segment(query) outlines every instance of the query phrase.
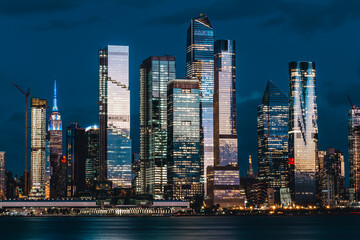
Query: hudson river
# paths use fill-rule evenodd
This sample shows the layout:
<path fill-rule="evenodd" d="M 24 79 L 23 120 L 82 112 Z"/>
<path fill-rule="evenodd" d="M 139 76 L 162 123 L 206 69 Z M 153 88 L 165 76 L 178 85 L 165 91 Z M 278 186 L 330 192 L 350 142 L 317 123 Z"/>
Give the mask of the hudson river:
<path fill-rule="evenodd" d="M 152 239 L 177 239 L 181 240 L 192 239 L 222 239 L 226 240 L 231 239 L 252 239 L 277 240 L 284 239 L 289 240 L 296 239 L 322 239 L 326 240 L 333 239 L 343 240 L 348 239 L 360 239 L 360 216 L 256 216 L 220 217 L 215 217 L 26 217 L 0 217 L 0 239 L 44 239 L 48 240 L 59 239 L 63 240 L 74 239 L 84 239 L 88 240 L 97 239 L 139 239 L 143 240 Z"/>

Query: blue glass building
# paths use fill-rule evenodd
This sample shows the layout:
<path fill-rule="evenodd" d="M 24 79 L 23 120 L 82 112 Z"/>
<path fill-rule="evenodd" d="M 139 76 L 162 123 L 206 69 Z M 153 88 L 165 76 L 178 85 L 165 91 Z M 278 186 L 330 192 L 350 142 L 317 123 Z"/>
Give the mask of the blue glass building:
<path fill-rule="evenodd" d="M 99 147 L 100 181 L 108 180 L 112 182 L 112 187 L 131 188 L 131 164 L 132 156 L 130 132 L 130 100 L 129 77 L 129 46 L 108 45 L 106 48 L 99 50 L 99 126 L 100 130 L 99 135 Z"/>
<path fill-rule="evenodd" d="M 164 196 L 164 189 L 167 184 L 167 83 L 171 80 L 175 79 L 176 75 L 176 61 L 175 57 L 169 56 L 151 56 L 142 62 L 140 72 L 140 129 L 141 133 L 140 138 L 141 162 L 144 166 L 139 168 L 143 177 L 138 178 L 145 180 L 144 182 L 138 181 L 141 186 L 137 187 L 139 193 L 144 193 L 152 195 L 156 199 L 162 199 Z"/>
<path fill-rule="evenodd" d="M 207 15 L 200 14 L 200 17 L 192 19 L 189 27 L 187 33 L 186 69 L 186 77 L 190 79 L 198 79 L 200 84 L 199 86 L 200 90 L 200 106 L 201 114 L 200 112 L 201 134 L 201 171 L 202 169 L 201 177 L 204 182 L 206 192 L 206 176 L 207 166 L 214 166 L 214 138 L 213 105 L 214 83 L 214 33 L 211 24 Z"/>
<path fill-rule="evenodd" d="M 198 80 L 176 79 L 168 82 L 168 116 L 167 120 L 168 136 L 168 183 L 167 196 L 173 199 L 190 200 L 203 195 L 202 183 L 200 182 L 201 172 L 200 149 L 200 97 L 199 84 Z"/>
<path fill-rule="evenodd" d="M 275 203 L 280 203 L 280 188 L 289 188 L 288 169 L 288 98 L 271 80 L 267 84 L 262 101 L 262 104 L 258 106 L 257 126 L 258 138 L 258 176 L 259 180 L 265 181 L 268 188 L 273 188 Z"/>

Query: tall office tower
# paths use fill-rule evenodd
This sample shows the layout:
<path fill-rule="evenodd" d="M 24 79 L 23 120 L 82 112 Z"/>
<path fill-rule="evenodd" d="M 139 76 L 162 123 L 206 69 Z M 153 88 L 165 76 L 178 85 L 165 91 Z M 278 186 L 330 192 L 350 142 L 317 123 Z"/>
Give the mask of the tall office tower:
<path fill-rule="evenodd" d="M 321 203 L 324 206 L 336 207 L 338 200 L 344 200 L 345 196 L 345 179 L 344 158 L 341 152 L 333 148 L 328 148 L 326 152 L 324 151 L 319 151 L 319 191 Z"/>
<path fill-rule="evenodd" d="M 62 122 L 60 113 L 58 109 L 57 100 L 57 92 L 56 79 L 54 81 L 53 106 L 49 121 L 48 130 L 50 146 L 50 159 L 51 173 L 52 171 L 50 182 L 50 197 L 55 199 L 66 196 L 66 164 L 62 160 L 63 145 L 62 144 Z"/>
<path fill-rule="evenodd" d="M 318 144 L 317 110 L 316 89 L 316 74 L 314 62 L 290 62 L 289 65 L 289 148 L 289 162 L 291 174 L 290 184 L 294 195 L 295 204 L 311 204 L 315 202 L 316 188 L 316 171 Z"/>
<path fill-rule="evenodd" d="M 187 43 L 186 66 L 186 77 L 190 79 L 198 79 L 200 84 L 199 86 L 200 90 L 200 107 L 201 111 L 200 115 L 201 131 L 201 171 L 202 169 L 201 177 L 205 185 L 205 196 L 206 194 L 206 176 L 207 166 L 214 166 L 214 138 L 213 105 L 214 83 L 214 36 L 213 29 L 207 15 L 200 14 L 200 17 L 192 19 L 187 32 Z"/>
<path fill-rule="evenodd" d="M 31 100 L 31 172 L 30 170 L 31 178 L 31 187 L 30 196 L 33 198 L 38 198 L 40 199 L 45 197 L 45 160 L 46 128 L 46 115 L 47 101 L 43 99 L 33 98 Z"/>
<path fill-rule="evenodd" d="M 268 188 L 271 188 L 274 194 L 275 203 L 280 203 L 280 189 L 289 187 L 288 170 L 288 98 L 271 80 L 267 84 L 262 101 L 262 104 L 258 106 L 257 126 L 258 138 L 258 178 L 266 183 Z"/>
<path fill-rule="evenodd" d="M 349 175 L 350 185 L 349 192 L 350 200 L 355 201 L 360 201 L 360 108 L 354 105 L 353 105 L 349 111 L 348 116 L 348 133 L 349 155 Z"/>
<path fill-rule="evenodd" d="M 141 97 L 140 98 L 140 126 L 141 130 L 140 139 L 141 159 L 145 166 L 146 172 L 142 173 L 146 179 L 144 192 L 152 195 L 156 199 L 162 199 L 164 196 L 164 188 L 167 183 L 167 84 L 170 80 L 175 79 L 176 73 L 176 62 L 175 57 L 167 56 L 152 56 L 143 61 L 141 65 L 140 74 Z"/>
<path fill-rule="evenodd" d="M 130 100 L 129 77 L 129 46 L 108 45 L 106 48 L 99 50 L 99 129 L 100 127 L 99 144 L 100 180 L 107 180 L 112 181 L 112 187 L 131 188 L 131 156 L 132 152 L 131 148 L 130 129 Z"/>
<path fill-rule="evenodd" d="M 198 197 L 202 197 L 203 193 L 201 178 L 200 143 L 200 105 L 199 100 L 200 96 L 199 85 L 199 81 L 186 79 L 175 79 L 168 82 L 168 105 L 167 109 L 168 115 L 167 119 L 168 139 L 168 179 L 167 196 L 175 200 L 179 199 L 184 200 L 193 200 Z"/>
<path fill-rule="evenodd" d="M 45 145 L 45 177 L 44 175 L 45 183 L 45 194 L 44 198 L 47 200 L 48 198 L 49 200 L 51 196 L 50 195 L 51 177 L 51 171 L 50 152 L 50 138 L 49 131 L 46 136 Z"/>
<path fill-rule="evenodd" d="M 79 127 L 77 123 L 73 122 L 67 127 L 66 134 L 66 148 L 67 170 L 67 196 L 72 197 L 76 196 L 80 192 L 86 190 L 85 175 L 86 151 L 87 146 L 86 145 L 86 140 L 85 129 Z"/>
<path fill-rule="evenodd" d="M 2 200 L 6 198 L 6 163 L 6 153 L 2 151 L 0 151 L 0 200 Z"/>
<path fill-rule="evenodd" d="M 100 171 L 99 162 L 99 129 L 97 125 L 93 125 L 91 126 L 90 126 L 85 129 L 86 139 L 86 145 L 87 147 L 86 152 L 85 173 L 86 189 L 88 190 L 92 189 L 94 185 L 94 181 L 99 181 L 99 169 Z"/>
<path fill-rule="evenodd" d="M 214 45 L 214 59 L 215 63 L 214 70 L 214 156 L 214 166 L 208 166 L 207 170 L 208 175 L 207 190 L 208 200 L 210 205 L 220 205 L 220 207 L 238 207 L 242 204 L 240 200 L 240 176 L 238 162 L 238 144 L 236 126 L 236 60 L 235 41 L 231 40 L 217 40 Z"/>

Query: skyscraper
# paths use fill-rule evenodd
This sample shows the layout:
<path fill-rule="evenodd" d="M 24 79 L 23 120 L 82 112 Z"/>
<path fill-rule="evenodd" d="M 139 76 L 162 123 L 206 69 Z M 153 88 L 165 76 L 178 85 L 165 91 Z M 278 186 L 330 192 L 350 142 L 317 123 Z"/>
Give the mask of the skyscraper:
<path fill-rule="evenodd" d="M 50 139 L 49 132 L 48 133 L 46 136 L 45 145 L 45 177 L 44 175 L 45 183 L 45 194 L 44 199 L 50 199 L 51 196 L 50 195 L 51 177 L 51 171 L 50 152 L 50 142 L 49 137 Z"/>
<path fill-rule="evenodd" d="M 214 72 L 214 158 L 214 166 L 208 166 L 207 170 L 208 172 L 207 193 L 210 204 L 215 205 L 219 204 L 222 207 L 239 207 L 242 203 L 240 193 L 240 176 L 238 162 L 238 145 L 236 125 L 236 52 L 234 40 L 219 40 L 215 42 L 214 59 L 215 63 Z"/>
<path fill-rule="evenodd" d="M 66 133 L 66 148 L 67 170 L 67 196 L 72 197 L 76 196 L 80 191 L 84 191 L 86 189 L 85 176 L 86 154 L 86 147 L 87 149 L 86 140 L 85 129 L 79 127 L 79 126 L 76 122 L 72 122 L 67 128 Z"/>
<path fill-rule="evenodd" d="M 97 125 L 93 125 L 91 126 L 90 126 L 85 129 L 86 139 L 86 147 L 87 145 L 86 153 L 85 174 L 85 175 L 86 186 L 87 190 L 93 189 L 92 188 L 94 184 L 94 181 L 99 181 L 99 169 L 100 171 L 99 164 L 99 129 Z"/>
<path fill-rule="evenodd" d="M 316 171 L 318 144 L 317 110 L 316 89 L 316 74 L 314 62 L 290 62 L 289 67 L 289 162 L 291 174 L 291 186 L 295 199 L 295 204 L 309 204 L 314 203 L 316 192 Z"/>
<path fill-rule="evenodd" d="M 203 193 L 202 184 L 200 181 L 201 172 L 200 151 L 200 122 L 199 83 L 197 80 L 181 79 L 175 79 L 168 82 L 168 106 L 167 110 L 168 114 L 167 120 L 168 134 L 168 180 L 169 184 L 167 188 L 167 194 L 171 199 L 192 200 L 198 196 L 202 197 Z"/>
<path fill-rule="evenodd" d="M 324 206 L 328 206 L 332 207 L 336 206 L 338 200 L 344 200 L 345 196 L 345 179 L 344 158 L 341 152 L 333 148 L 328 148 L 326 152 L 324 151 L 319 151 L 319 179 L 319 191 L 321 203 Z"/>
<path fill-rule="evenodd" d="M 262 104 L 258 106 L 257 126 L 258 138 L 258 176 L 259 180 L 265 181 L 268 188 L 272 188 L 274 192 L 275 203 L 280 203 L 280 188 L 289 188 L 288 167 L 288 98 L 271 80 L 267 84 L 262 101 Z"/>
<path fill-rule="evenodd" d="M 6 198 L 6 159 L 5 155 L 6 156 L 5 152 L 1 151 L 0 152 L 0 200 L 2 200 Z"/>
<path fill-rule="evenodd" d="M 349 155 L 349 174 L 350 186 L 349 190 L 350 200 L 360 201 L 360 108 L 354 105 L 353 105 L 349 111 L 348 116 L 348 133 Z"/>
<path fill-rule="evenodd" d="M 106 48 L 99 50 L 99 128 L 100 128 L 99 143 L 100 181 L 107 180 L 112 182 L 113 187 L 131 188 L 131 157 L 130 120 L 130 100 L 129 77 L 129 46 L 108 45 Z"/>
<path fill-rule="evenodd" d="M 57 91 L 56 80 L 54 80 L 53 106 L 49 121 L 48 130 L 50 146 L 50 164 L 52 171 L 50 182 L 50 194 L 51 198 L 57 198 L 66 196 L 66 163 L 61 161 L 63 148 L 62 141 L 62 122 L 60 113 L 58 109 L 57 100 Z"/>
<path fill-rule="evenodd" d="M 201 156 L 202 170 L 201 177 L 205 184 L 205 192 L 206 190 L 206 176 L 207 166 L 214 166 L 214 138 L 213 105 L 214 83 L 214 33 L 211 24 L 207 15 L 200 14 L 200 17 L 192 19 L 187 32 L 186 72 L 186 77 L 190 79 L 198 79 L 200 84 L 199 86 L 200 90 L 200 107 L 201 111 L 200 115 L 201 131 Z"/>
<path fill-rule="evenodd" d="M 33 198 L 45 198 L 45 157 L 46 123 L 46 115 L 47 101 L 43 99 L 33 98 L 31 100 L 31 169 L 30 173 L 31 179 L 31 187 L 30 196 Z"/>
<path fill-rule="evenodd" d="M 145 163 L 145 167 L 140 169 L 146 169 L 146 173 L 142 173 L 145 177 L 144 192 L 153 195 L 154 199 L 162 199 L 164 195 L 164 188 L 167 183 L 167 83 L 176 77 L 176 63 L 175 57 L 167 56 L 152 56 L 143 61 L 140 71 L 140 84 L 141 88 L 140 107 L 140 123 L 141 133 L 140 137 L 141 163 Z"/>

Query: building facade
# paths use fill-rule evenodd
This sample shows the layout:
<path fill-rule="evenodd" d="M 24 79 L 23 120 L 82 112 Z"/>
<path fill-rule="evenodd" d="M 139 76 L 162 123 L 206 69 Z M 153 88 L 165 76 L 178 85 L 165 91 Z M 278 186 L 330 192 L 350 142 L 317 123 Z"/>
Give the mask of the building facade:
<path fill-rule="evenodd" d="M 323 206 L 335 207 L 340 200 L 345 200 L 345 170 L 344 157 L 342 153 L 338 150 L 333 148 L 329 148 L 325 151 L 318 151 L 319 187 L 319 193 L 320 201 Z"/>
<path fill-rule="evenodd" d="M 85 129 L 79 127 L 79 126 L 75 121 L 67 127 L 66 132 L 66 145 L 67 179 L 67 196 L 72 197 L 77 196 L 78 193 L 86 189 L 85 175 L 86 159 L 86 152 L 87 148 L 86 141 Z"/>
<path fill-rule="evenodd" d="M 177 79 L 168 82 L 168 106 L 167 127 L 168 137 L 167 141 L 168 151 L 168 178 L 167 197 L 176 200 L 192 200 L 203 195 L 203 190 L 201 180 L 200 140 L 200 101 L 199 80 Z"/>
<path fill-rule="evenodd" d="M 63 139 L 62 128 L 62 121 L 60 113 L 58 109 L 57 100 L 57 92 L 56 79 L 54 85 L 53 106 L 49 121 L 48 130 L 50 149 L 50 165 L 51 169 L 50 190 L 50 197 L 55 199 L 66 196 L 66 163 L 62 162 L 63 148 L 63 142 L 62 137 Z"/>
<path fill-rule="evenodd" d="M 176 61 L 175 57 L 167 56 L 152 56 L 143 61 L 140 71 L 140 97 L 140 138 L 141 162 L 145 165 L 143 173 L 146 185 L 138 187 L 144 188 L 143 192 L 152 195 L 156 199 L 162 199 L 164 196 L 164 189 L 167 184 L 167 83 L 176 77 Z"/>
<path fill-rule="evenodd" d="M 268 188 L 273 188 L 274 196 L 275 203 L 281 204 L 280 190 L 283 188 L 289 188 L 288 154 L 288 97 L 270 80 L 267 84 L 262 101 L 262 104 L 258 106 L 257 126 L 258 138 L 258 179 L 262 181 L 266 182 Z"/>
<path fill-rule="evenodd" d="M 316 170 L 318 145 L 317 108 L 316 85 L 316 71 L 314 62 L 290 62 L 289 67 L 289 156 L 290 184 L 294 198 L 296 204 L 314 204 L 316 195 Z"/>
<path fill-rule="evenodd" d="M 90 126 L 85 129 L 86 139 L 86 147 L 87 145 L 86 154 L 85 171 L 85 175 L 86 189 L 89 190 L 93 189 L 94 185 L 94 181 L 99 181 L 100 177 L 99 174 L 100 170 L 99 161 L 99 128 L 97 125 L 93 125 L 91 126 Z"/>
<path fill-rule="evenodd" d="M 32 98 L 31 101 L 31 163 L 30 176 L 31 180 L 30 191 L 30 195 L 32 198 L 36 198 L 40 199 L 45 197 L 45 167 L 46 155 L 45 151 L 46 139 L 46 117 L 47 101 L 44 99 Z"/>
<path fill-rule="evenodd" d="M 100 181 L 109 180 L 114 188 L 131 188 L 131 156 L 132 152 L 131 148 L 130 127 L 130 100 L 129 77 L 129 46 L 108 45 L 106 48 L 99 50 L 99 129 L 100 127 L 99 140 Z"/>
<path fill-rule="evenodd" d="M 2 151 L 0 151 L 0 200 L 4 200 L 5 199 L 7 194 L 6 189 L 7 182 L 6 181 L 6 153 Z"/>
<path fill-rule="evenodd" d="M 219 40 L 215 42 L 214 57 L 215 64 L 214 69 L 214 94 L 213 98 L 214 104 L 214 165 L 207 167 L 207 198 L 210 205 L 215 205 L 219 204 L 222 207 L 230 208 L 237 207 L 244 204 L 241 194 L 240 187 L 240 175 L 238 161 L 238 143 L 236 125 L 236 52 L 234 40 Z"/>
<path fill-rule="evenodd" d="M 200 111 L 201 134 L 201 178 L 205 185 L 205 192 L 206 190 L 206 176 L 207 166 L 214 166 L 214 136 L 213 105 L 214 83 L 214 33 L 211 24 L 207 15 L 200 14 L 200 17 L 192 19 L 189 27 L 187 33 L 186 69 L 186 77 L 190 79 L 196 79 L 199 81 L 200 95 L 200 105 L 201 113 Z"/>
<path fill-rule="evenodd" d="M 360 201 L 360 108 L 354 105 L 353 105 L 351 109 L 349 110 L 348 115 L 348 133 L 349 155 L 349 178 L 350 182 L 349 195 L 351 201 Z"/>

